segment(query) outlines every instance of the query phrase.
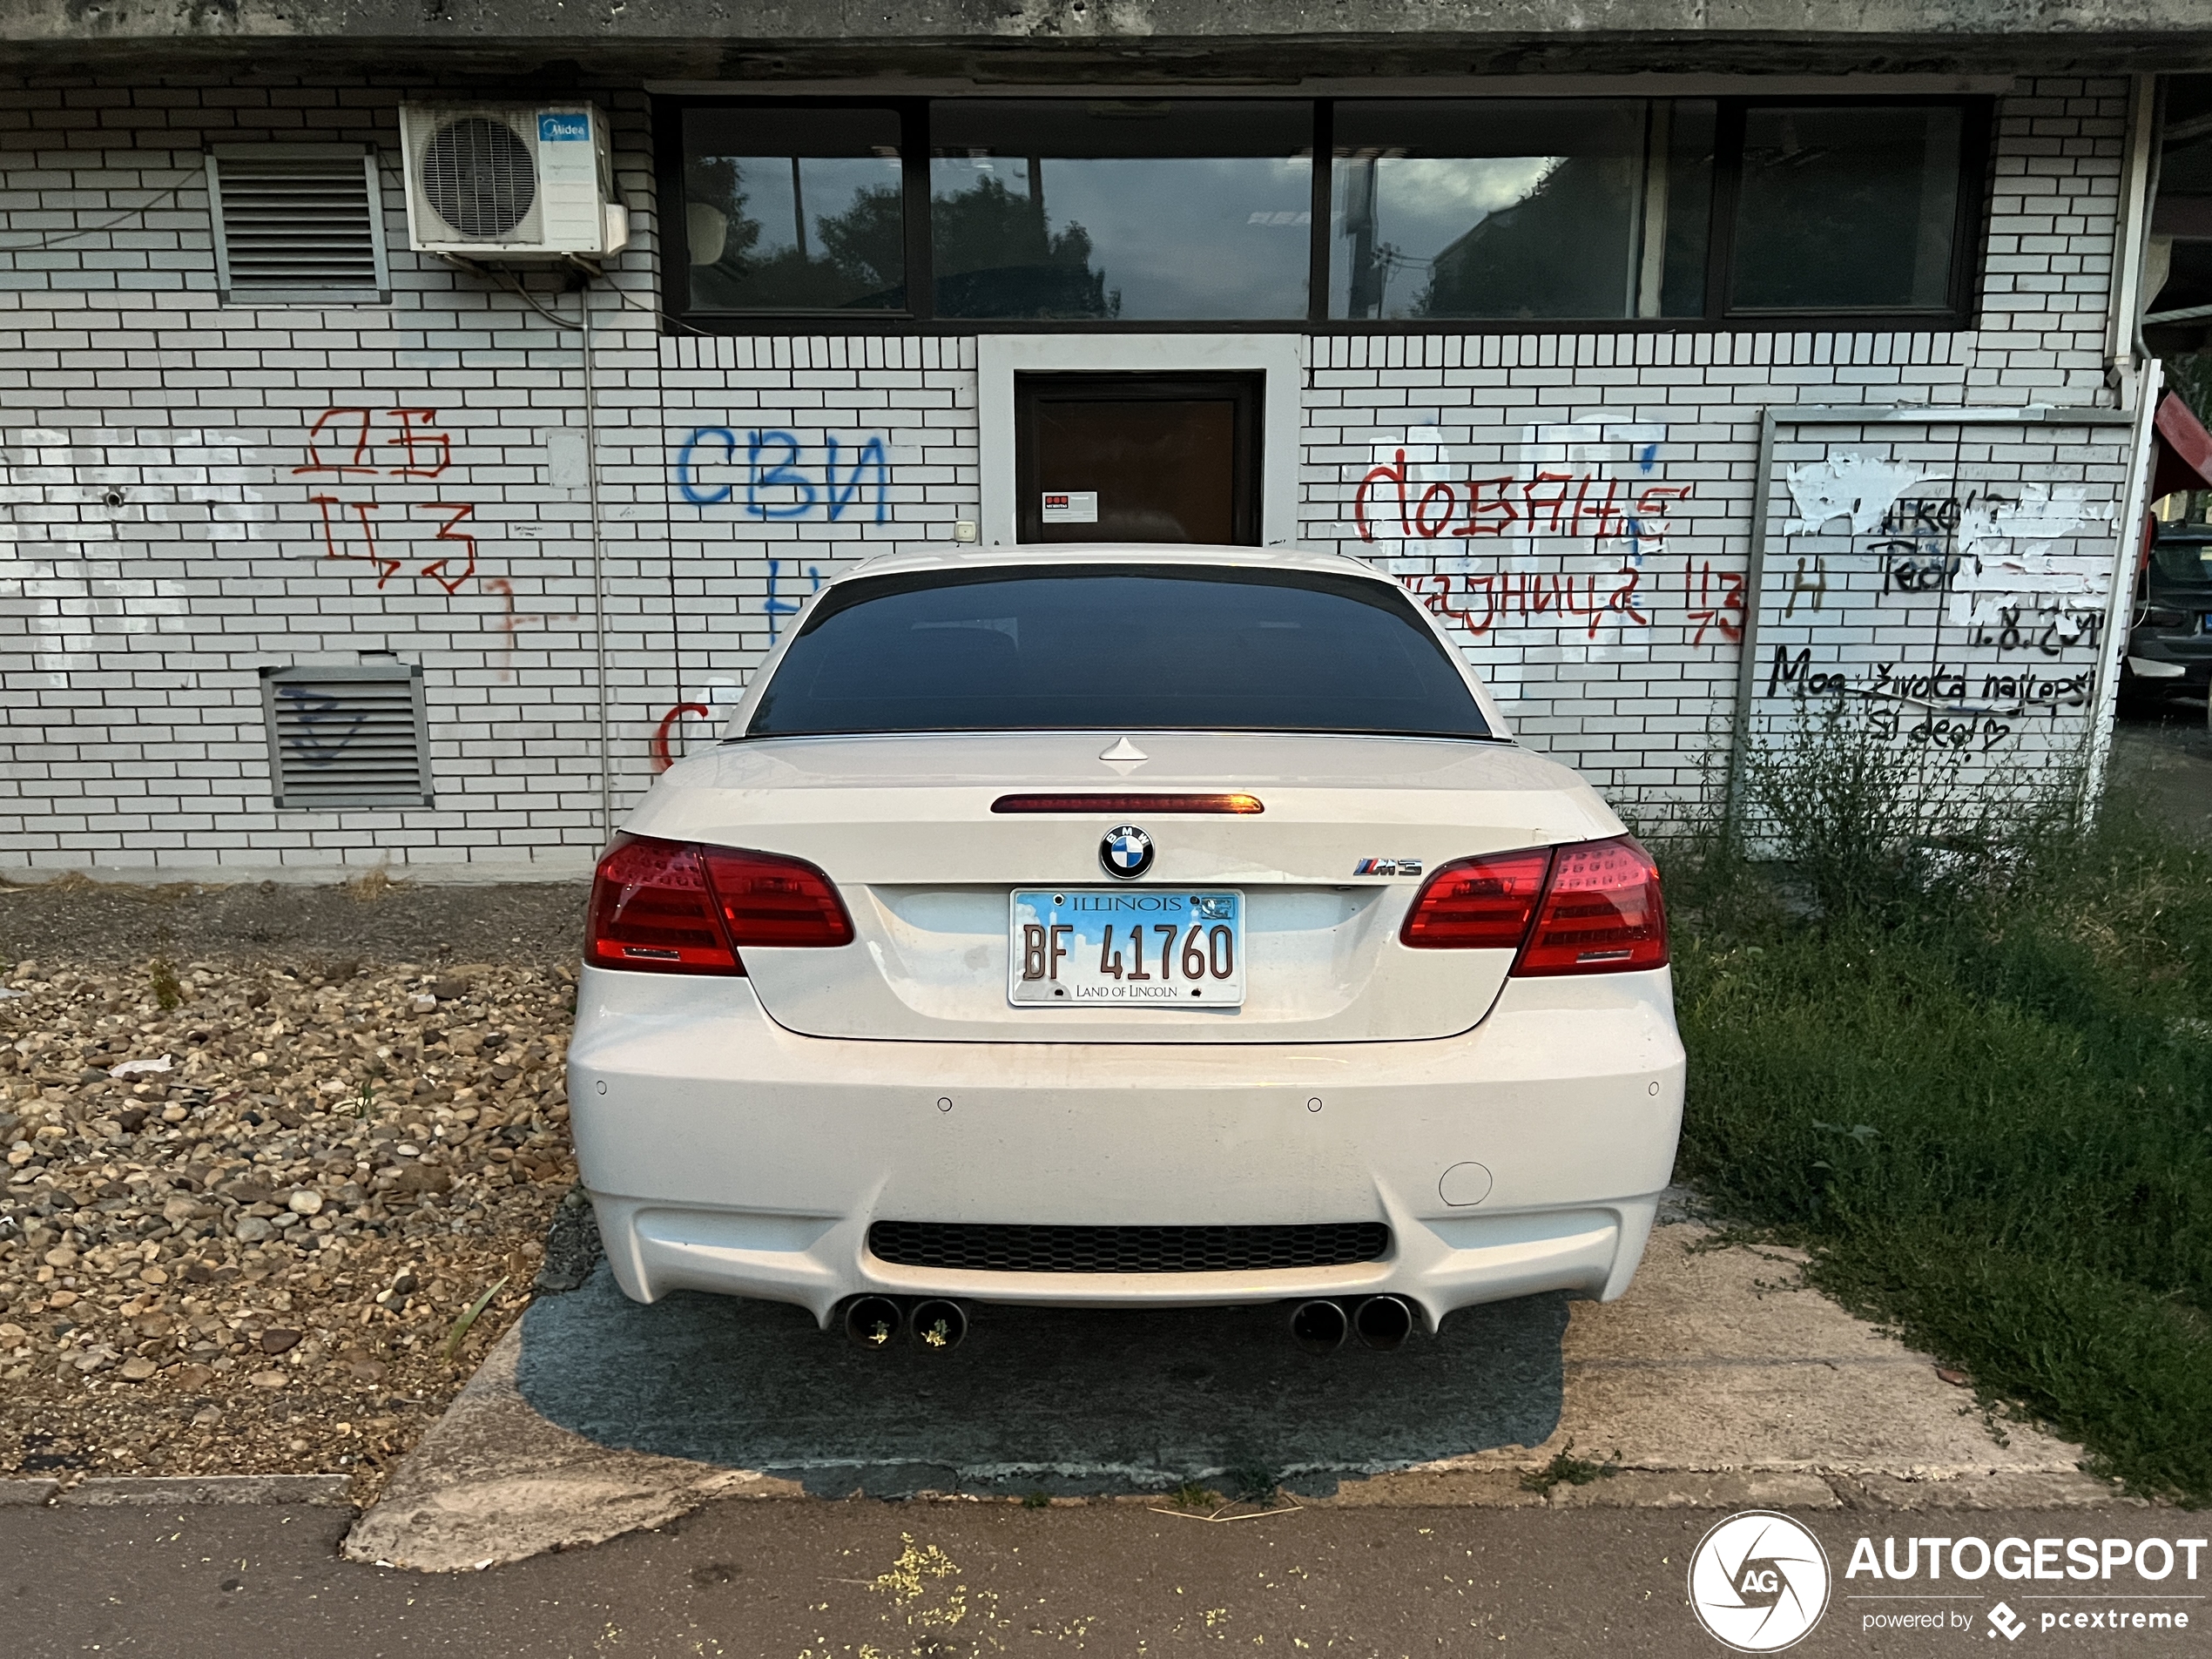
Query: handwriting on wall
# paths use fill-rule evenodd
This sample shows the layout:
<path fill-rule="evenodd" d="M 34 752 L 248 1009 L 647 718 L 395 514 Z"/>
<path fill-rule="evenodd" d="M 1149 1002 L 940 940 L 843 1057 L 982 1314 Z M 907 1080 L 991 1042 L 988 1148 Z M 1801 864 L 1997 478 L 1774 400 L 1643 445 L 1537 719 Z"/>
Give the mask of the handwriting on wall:
<path fill-rule="evenodd" d="M 886 434 L 868 434 L 854 441 L 825 431 L 820 444 L 807 445 L 792 431 L 778 428 L 737 429 L 726 427 L 699 427 L 690 431 L 677 449 L 673 468 L 674 484 L 682 499 L 698 508 L 735 504 L 748 516 L 763 520 L 796 520 L 818 515 L 833 523 L 851 514 L 857 522 L 889 522 L 890 458 Z"/>
<path fill-rule="evenodd" d="M 1788 468 L 1781 480 L 1797 511 L 1781 523 L 1757 601 L 1770 638 L 1763 647 L 1759 689 L 1772 719 L 1817 700 L 1855 702 L 1875 735 L 1932 749 L 1986 756 L 2028 735 L 2047 752 L 2070 746 L 2095 701 L 2097 651 L 2104 632 L 2112 550 L 2097 527 L 2111 523 L 2114 506 L 2080 482 L 1942 481 L 1920 462 L 1849 450 Z"/>
<path fill-rule="evenodd" d="M 1656 618 L 1680 624 L 1692 645 L 1720 648 L 1741 638 L 1743 577 L 1704 556 L 1660 559 L 1695 497 L 1697 485 L 1658 475 L 1664 428 L 1599 423 L 1522 429 L 1519 442 L 1466 447 L 1427 439 L 1408 428 L 1406 442 L 1379 448 L 1352 492 L 1349 527 L 1366 543 L 1393 543 L 1399 554 L 1383 562 L 1434 613 L 1477 642 L 1522 629 L 1542 631 L 1556 643 L 1645 640 Z"/>
<path fill-rule="evenodd" d="M 1457 480 L 1419 480 L 1401 448 L 1390 461 L 1370 467 L 1354 493 L 1352 522 L 1362 542 L 1375 543 L 1379 519 L 1394 522 L 1398 537 L 1429 540 L 1512 536 L 1557 536 L 1634 541 L 1663 536 L 1663 521 L 1673 506 L 1689 498 L 1695 488 L 1602 475 L 1594 469 L 1568 467 L 1539 469 L 1532 478 L 1507 474 Z M 1647 468 L 1656 459 L 1656 445 L 1644 446 L 1641 460 Z"/>

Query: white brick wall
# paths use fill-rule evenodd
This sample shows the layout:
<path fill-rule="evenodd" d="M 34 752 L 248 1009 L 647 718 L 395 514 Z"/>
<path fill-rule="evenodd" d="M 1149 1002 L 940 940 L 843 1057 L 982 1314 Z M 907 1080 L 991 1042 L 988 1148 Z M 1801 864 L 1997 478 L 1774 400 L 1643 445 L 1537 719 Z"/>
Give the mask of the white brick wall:
<path fill-rule="evenodd" d="M 0 866 L 57 867 L 532 860 L 573 869 L 601 840 L 598 702 L 587 506 L 545 435 L 583 425 L 579 346 L 506 290 L 408 253 L 396 163 L 396 104 L 429 87 L 179 79 L 158 88 L 64 81 L 0 83 L 0 676 L 11 738 L 0 776 Z M 1305 537 L 1378 559 L 1453 617 L 1527 740 L 1578 765 L 1619 800 L 1659 803 L 1696 788 L 1732 708 L 1758 410 L 1768 404 L 2104 402 L 2101 346 L 2114 232 L 2125 85 L 2044 78 L 2000 102 L 1980 328 L 1973 333 L 1820 335 L 1770 333 L 1326 337 L 1310 340 L 1302 492 Z M 741 682 L 814 575 L 902 543 L 943 541 L 978 505 L 975 350 L 972 338 L 661 338 L 654 326 L 652 179 L 643 95 L 607 88 L 634 244 L 596 304 L 610 722 L 617 813 L 649 782 L 663 717 Z M 382 149 L 395 303 L 324 309 L 218 304 L 200 160 L 212 143 L 372 141 Z M 273 811 L 256 670 L 371 651 L 423 664 L 432 721 L 435 807 L 368 813 Z M 1871 683 L 1880 660 L 1959 656 L 1940 630 L 1947 597 L 1867 597 L 1884 554 L 1776 536 L 1761 655 L 1784 638 Z M 2121 431 L 1996 435 L 1958 430 L 1788 434 L 1772 494 L 1782 524 L 1786 469 L 1830 455 L 1931 451 L 1918 494 L 2080 482 L 2102 504 L 2119 495 Z M 1801 553 L 1838 570 L 1821 617 L 1780 614 Z M 2086 665 L 2087 645 L 2057 654 L 1977 646 L 1977 678 L 2005 663 Z M 301 472 L 316 461 L 353 464 L 361 415 L 368 473 Z M 2092 566 L 2110 550 L 2087 533 L 2057 554 Z M 672 721 L 676 749 L 713 728 L 686 714 Z M 539 300 L 572 317 L 577 298 L 540 287 Z M 1362 479 L 1367 486 L 1368 540 L 1352 522 Z M 2041 734 L 2063 747 L 2078 735 L 2060 717 Z"/>

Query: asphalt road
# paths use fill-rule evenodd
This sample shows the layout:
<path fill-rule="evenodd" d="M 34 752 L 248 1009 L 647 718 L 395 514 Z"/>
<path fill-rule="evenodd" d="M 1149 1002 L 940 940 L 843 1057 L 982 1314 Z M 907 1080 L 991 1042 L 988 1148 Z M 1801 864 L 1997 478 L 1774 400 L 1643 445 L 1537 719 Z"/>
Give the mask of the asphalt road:
<path fill-rule="evenodd" d="M 1123 1504 L 1028 1509 L 1015 1504 L 765 1501 L 720 1503 L 664 1530 L 480 1574 L 438 1578 L 346 1564 L 334 1557 L 342 1513 L 284 1507 L 0 1511 L 0 1630 L 16 1659 L 96 1653 L 190 1659 L 425 1655 L 829 1659 L 829 1656 L 1138 1655 L 1191 1650 L 1382 1656 L 1490 1654 L 1708 1656 L 1724 1651 L 1699 1630 L 1684 1600 L 1685 1561 L 1716 1514 L 1649 1510 L 1315 1509 L 1215 1525 Z M 2045 1513 L 1806 1514 L 1829 1555 L 1837 1594 L 1796 1654 L 2204 1653 L 2209 1611 L 2202 1599 L 2125 1603 L 2191 1611 L 2189 1631 L 2041 1630 L 2040 1611 L 2120 1606 L 2107 1600 L 2033 1601 L 2090 1588 L 2069 1582 L 1930 1586 L 1961 1599 L 1926 1603 L 1856 1600 L 1870 1585 L 1841 1577 L 1858 1534 L 1977 1534 L 1984 1538 L 2202 1536 L 2203 1517 L 2168 1509 Z M 1867 1633 L 1866 1615 L 1900 1605 L 1957 1609 L 1965 1627 L 1937 1633 Z M 1997 1643 L 1984 1619 L 2001 1594 L 2029 1622 L 2020 1641 Z M 2165 1584 L 2114 1582 L 2112 1590 L 2201 1596 L 2209 1581 L 2184 1582 L 2177 1570 Z"/>

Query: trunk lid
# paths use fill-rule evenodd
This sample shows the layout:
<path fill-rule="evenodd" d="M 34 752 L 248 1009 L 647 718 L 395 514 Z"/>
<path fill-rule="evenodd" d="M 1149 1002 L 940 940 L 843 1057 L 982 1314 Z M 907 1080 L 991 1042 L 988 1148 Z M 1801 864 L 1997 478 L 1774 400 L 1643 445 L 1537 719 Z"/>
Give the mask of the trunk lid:
<path fill-rule="evenodd" d="M 1242 1043 L 1403 1040 L 1449 1036 L 1478 1024 L 1503 984 L 1512 952 L 1406 949 L 1398 934 L 1423 875 L 1354 873 L 1363 860 L 1419 860 L 1425 873 L 1455 858 L 1620 833 L 1617 819 L 1572 771 L 1506 743 L 1434 738 L 1145 732 L 1130 735 L 1143 760 L 1120 759 L 1121 732 L 783 738 L 733 744 L 683 762 L 652 792 L 627 827 L 637 833 L 754 849 L 805 859 L 826 871 L 844 897 L 857 937 L 842 949 L 745 948 L 745 968 L 770 1016 L 793 1032 L 824 1037 L 941 1041 Z M 1010 892 L 1052 887 L 1128 892 L 1148 888 L 1233 888 L 1244 894 L 1246 1001 L 1238 1008 L 1013 1006 L 1008 998 Z M 1013 793 L 1229 793 L 1258 795 L 1265 811 L 1247 816 L 1103 812 L 995 814 L 993 802 Z M 1113 881 L 1099 864 L 1102 838 L 1123 822 L 1146 829 L 1157 847 L 1153 867 L 1136 882 Z"/>

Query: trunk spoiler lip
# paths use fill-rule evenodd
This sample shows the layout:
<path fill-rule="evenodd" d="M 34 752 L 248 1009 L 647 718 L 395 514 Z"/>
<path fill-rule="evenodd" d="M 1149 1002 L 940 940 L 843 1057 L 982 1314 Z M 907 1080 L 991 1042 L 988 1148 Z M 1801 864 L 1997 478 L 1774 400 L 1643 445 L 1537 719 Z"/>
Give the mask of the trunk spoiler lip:
<path fill-rule="evenodd" d="M 1377 731 L 1362 727 L 1323 728 L 1129 725 L 1124 727 L 1053 727 L 990 726 L 765 734 L 735 733 L 718 739 L 717 749 L 758 745 L 879 740 L 887 741 L 937 738 L 1015 737 L 1023 738 L 1091 737 L 1108 738 L 1141 733 L 1175 737 L 1334 738 L 1373 741 L 1470 744 L 1515 748 L 1523 746 L 1511 735 Z"/>

